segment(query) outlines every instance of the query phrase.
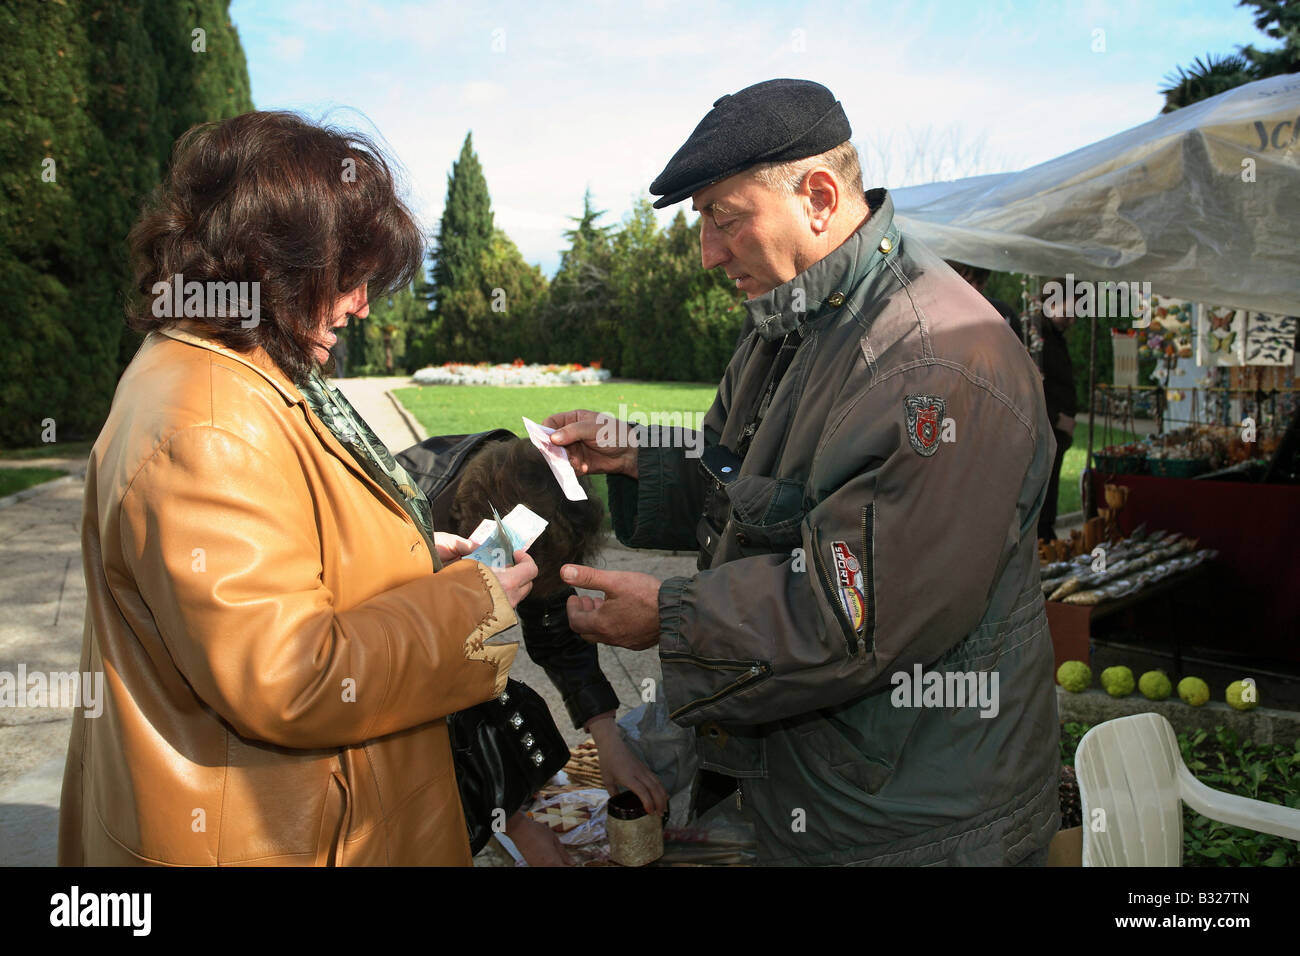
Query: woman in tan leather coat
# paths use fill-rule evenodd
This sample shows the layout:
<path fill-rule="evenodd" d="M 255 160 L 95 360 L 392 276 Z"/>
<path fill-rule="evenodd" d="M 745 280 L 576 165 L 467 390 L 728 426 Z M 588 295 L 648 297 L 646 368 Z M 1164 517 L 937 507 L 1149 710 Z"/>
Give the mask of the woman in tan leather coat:
<path fill-rule="evenodd" d="M 470 855 L 444 717 L 502 692 L 517 645 L 484 643 L 516 622 L 512 607 L 527 594 L 537 566 L 521 551 L 515 567 L 499 570 L 459 558 L 468 543 L 431 530 L 427 502 L 362 421 L 319 374 L 336 328 L 367 312 L 367 292 L 401 288 L 418 270 L 423 252 L 418 228 L 397 196 L 389 166 L 370 142 L 281 113 L 253 113 L 190 130 L 177 145 L 171 170 L 131 235 L 139 294 L 131 324 L 148 335 L 122 378 L 88 465 L 81 536 L 88 597 L 81 669 L 104 672 L 105 704 L 101 717 L 75 716 L 64 780 L 59 841 L 60 864 L 282 865 L 469 864 Z"/>

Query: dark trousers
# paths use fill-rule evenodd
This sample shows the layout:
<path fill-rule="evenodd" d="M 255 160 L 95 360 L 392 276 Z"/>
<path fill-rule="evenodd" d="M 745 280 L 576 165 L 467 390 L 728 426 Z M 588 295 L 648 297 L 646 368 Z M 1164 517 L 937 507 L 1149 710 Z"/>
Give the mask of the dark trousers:
<path fill-rule="evenodd" d="M 1071 435 L 1053 428 L 1053 433 L 1057 443 L 1057 448 L 1046 497 L 1040 515 L 1038 525 L 1038 538 L 1050 541 L 1056 537 L 1055 528 L 1059 490 L 1060 474 L 1065 454 L 1072 443 Z"/>

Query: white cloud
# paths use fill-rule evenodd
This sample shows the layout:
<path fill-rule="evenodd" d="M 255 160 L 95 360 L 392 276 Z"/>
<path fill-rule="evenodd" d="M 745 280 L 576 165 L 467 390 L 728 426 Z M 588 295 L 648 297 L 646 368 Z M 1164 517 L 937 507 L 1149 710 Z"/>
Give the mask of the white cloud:
<path fill-rule="evenodd" d="M 306 51 L 306 43 L 302 36 L 296 35 L 286 35 L 275 38 L 274 45 L 275 57 L 285 63 L 297 63 L 301 61 Z"/>
<path fill-rule="evenodd" d="M 461 105 L 474 109 L 493 106 L 504 100 L 508 94 L 508 89 L 502 84 L 490 81 L 470 80 L 461 85 L 458 98 Z"/>

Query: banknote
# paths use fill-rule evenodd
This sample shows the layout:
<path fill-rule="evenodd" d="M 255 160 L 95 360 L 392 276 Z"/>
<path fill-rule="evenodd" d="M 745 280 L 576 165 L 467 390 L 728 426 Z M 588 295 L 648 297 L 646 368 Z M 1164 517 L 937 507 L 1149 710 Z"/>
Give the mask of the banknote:
<path fill-rule="evenodd" d="M 465 557 L 493 567 L 506 567 L 514 564 L 513 554 L 517 550 L 527 550 L 547 526 L 548 522 L 522 504 L 518 504 L 502 519 L 496 508 L 492 506 L 492 517 L 483 520 L 468 538 L 477 548 Z"/>
<path fill-rule="evenodd" d="M 564 447 L 553 444 L 548 437 L 556 430 L 536 423 L 526 417 L 522 418 L 530 439 L 536 448 L 541 452 L 567 499 L 573 501 L 587 500 L 587 495 L 581 486 Z"/>

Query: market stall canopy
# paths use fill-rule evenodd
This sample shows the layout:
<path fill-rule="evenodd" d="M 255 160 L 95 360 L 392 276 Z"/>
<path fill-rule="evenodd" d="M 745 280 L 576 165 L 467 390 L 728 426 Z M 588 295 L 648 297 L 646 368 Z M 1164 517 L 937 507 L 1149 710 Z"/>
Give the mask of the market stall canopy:
<path fill-rule="evenodd" d="M 1157 294 L 1274 313 L 1300 315 L 1300 75 L 1283 75 L 1244 85 L 1026 170 L 893 190 L 892 194 L 901 227 L 945 257 L 996 270 L 1114 282 L 1149 282 Z"/>

